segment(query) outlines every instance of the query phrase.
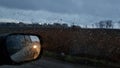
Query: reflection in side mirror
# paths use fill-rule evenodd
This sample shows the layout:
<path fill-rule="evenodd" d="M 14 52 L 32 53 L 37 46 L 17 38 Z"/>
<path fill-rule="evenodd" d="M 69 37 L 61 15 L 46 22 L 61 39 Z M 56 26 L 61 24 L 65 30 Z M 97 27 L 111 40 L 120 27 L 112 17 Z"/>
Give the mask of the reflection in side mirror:
<path fill-rule="evenodd" d="M 34 60 L 39 56 L 41 49 L 40 40 L 37 36 L 31 35 L 12 35 L 8 36 L 8 37 L 6 41 L 6 43 L 7 49 L 12 60 L 13 61 L 19 63 L 21 62 Z"/>

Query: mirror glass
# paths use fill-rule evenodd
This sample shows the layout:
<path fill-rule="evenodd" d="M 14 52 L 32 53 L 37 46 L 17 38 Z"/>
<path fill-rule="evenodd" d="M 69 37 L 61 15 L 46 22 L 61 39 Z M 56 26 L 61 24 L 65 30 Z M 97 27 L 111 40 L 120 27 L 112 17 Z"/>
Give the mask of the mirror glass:
<path fill-rule="evenodd" d="M 31 35 L 12 35 L 8 36 L 8 37 L 6 41 L 6 45 L 10 56 L 12 60 L 19 63 L 20 62 L 28 61 L 36 59 L 39 55 L 41 50 L 40 40 L 37 36 Z"/>

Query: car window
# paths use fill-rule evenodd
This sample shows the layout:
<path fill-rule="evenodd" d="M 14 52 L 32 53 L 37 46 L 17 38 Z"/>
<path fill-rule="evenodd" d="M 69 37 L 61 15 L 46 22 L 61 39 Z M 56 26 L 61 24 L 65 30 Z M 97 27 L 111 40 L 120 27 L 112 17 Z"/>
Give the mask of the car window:
<path fill-rule="evenodd" d="M 21 66 L 8 65 L 0 66 L 0 68 L 19 68 L 23 67 L 28 68 L 32 67 L 37 68 L 89 68 L 97 68 L 110 67 L 114 68 L 116 67 L 120 67 L 120 44 L 119 46 L 120 38 L 120 17 L 119 19 L 120 10 L 119 5 L 120 7 L 120 1 L 118 0 L 0 0 L 0 32 L 1 34 L 6 33 L 33 33 L 37 34 L 43 38 L 44 43 L 42 47 L 43 51 L 42 56 L 42 58 L 35 60 L 37 61 L 32 61 L 25 64 L 19 65 Z M 24 36 L 19 36 L 19 38 L 13 36 L 9 37 L 13 39 L 7 41 L 8 47 L 9 47 L 13 48 L 15 44 L 19 46 L 15 46 L 16 50 L 20 50 L 23 45 L 24 47 L 23 43 L 22 46 L 19 41 L 23 42 L 22 41 L 27 39 L 27 41 L 38 41 L 42 42 L 37 37 L 33 36 L 28 36 L 22 37 Z M 11 51 L 10 55 L 11 54 L 15 54 L 16 51 Z M 16 43 L 13 42 L 15 39 Z M 31 38 L 33 39 L 28 39 Z"/>

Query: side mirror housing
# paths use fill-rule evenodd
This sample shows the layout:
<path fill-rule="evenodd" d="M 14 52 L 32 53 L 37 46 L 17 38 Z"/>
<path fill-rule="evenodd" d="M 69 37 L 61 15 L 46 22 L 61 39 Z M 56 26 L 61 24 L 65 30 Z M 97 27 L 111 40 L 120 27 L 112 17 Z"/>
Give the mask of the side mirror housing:
<path fill-rule="evenodd" d="M 9 34 L 1 36 L 0 39 L 1 40 L 0 43 L 1 47 L 0 45 L 1 49 L 0 47 L 1 51 L 0 52 L 1 55 L 0 59 L 1 59 L 5 62 L 0 61 L 0 64 L 15 64 L 13 65 L 18 64 L 24 64 L 22 63 L 33 61 L 39 58 L 40 58 L 42 49 L 41 44 L 41 37 L 39 35 L 33 34 L 17 33 L 11 33 L 13 34 Z"/>

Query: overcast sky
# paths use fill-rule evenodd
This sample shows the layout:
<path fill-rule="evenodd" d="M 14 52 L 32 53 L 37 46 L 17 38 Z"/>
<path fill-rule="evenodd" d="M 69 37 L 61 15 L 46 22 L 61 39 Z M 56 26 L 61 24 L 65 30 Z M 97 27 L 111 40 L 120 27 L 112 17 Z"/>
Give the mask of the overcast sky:
<path fill-rule="evenodd" d="M 0 18 L 6 19 L 6 18 L 19 20 L 30 21 L 32 20 L 37 21 L 53 21 L 57 19 L 55 18 L 59 19 L 62 18 L 64 22 L 68 22 L 69 24 L 74 21 L 78 22 L 75 24 L 89 24 L 97 22 L 101 20 L 111 19 L 112 20 L 119 20 L 120 14 L 120 0 L 0 0 L 0 9 L 1 15 L 0 13 Z M 17 13 L 19 14 L 16 14 Z M 30 17 L 31 16 L 33 17 Z M 20 18 L 21 17 L 23 18 Z"/>

